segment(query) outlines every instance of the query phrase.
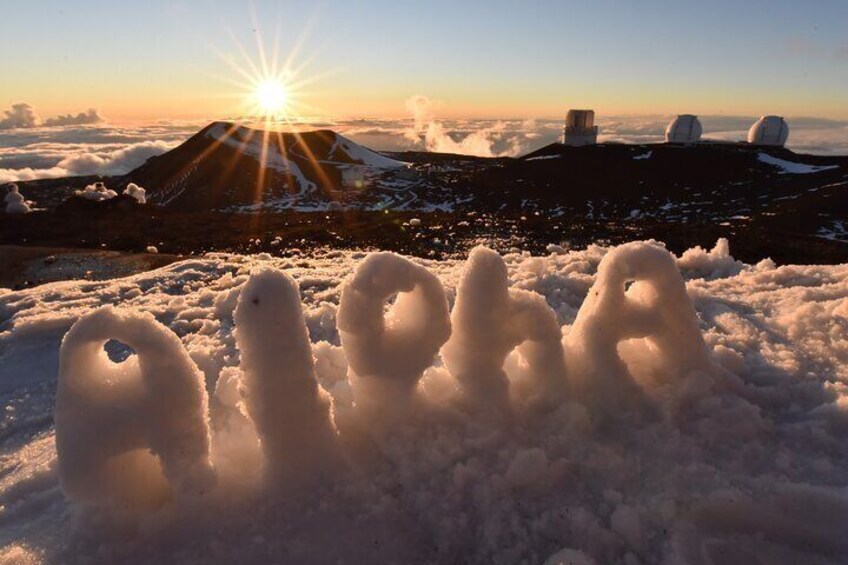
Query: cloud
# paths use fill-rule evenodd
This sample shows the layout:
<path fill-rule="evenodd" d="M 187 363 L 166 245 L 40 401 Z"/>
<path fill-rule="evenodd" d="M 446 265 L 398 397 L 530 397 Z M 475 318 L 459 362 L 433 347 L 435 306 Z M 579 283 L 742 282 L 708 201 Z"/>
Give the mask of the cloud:
<path fill-rule="evenodd" d="M 164 152 L 174 147 L 204 127 L 207 122 L 190 122 L 156 123 L 137 125 L 118 125 L 100 124 L 54 127 L 40 127 L 0 130 L 0 182 L 92 174 L 113 175 L 124 174 L 142 164 L 150 157 Z"/>
<path fill-rule="evenodd" d="M 75 115 L 70 114 L 53 117 L 42 121 L 32 105 L 25 103 L 13 104 L 11 110 L 4 110 L 5 118 L 0 121 L 0 130 L 36 128 L 42 126 L 50 127 L 83 125 L 100 123 L 104 120 L 95 109 L 91 108 L 85 112 L 81 112 Z"/>
<path fill-rule="evenodd" d="M 46 178 L 59 178 L 69 176 L 67 170 L 56 167 L 48 169 L 35 169 L 27 167 L 28 168 L 14 169 L 0 168 L 0 184 Z"/>
<path fill-rule="evenodd" d="M 505 122 L 499 121 L 464 134 L 456 131 L 450 131 L 449 127 L 436 119 L 435 108 L 439 105 L 423 95 L 415 95 L 406 100 L 406 108 L 412 114 L 413 124 L 405 130 L 403 135 L 405 139 L 416 145 L 423 145 L 427 151 L 480 156 L 486 157 L 513 156 L 520 154 L 526 145 L 525 132 L 510 130 Z"/>
<path fill-rule="evenodd" d="M 97 109 L 91 108 L 86 112 L 82 112 L 74 116 L 70 114 L 57 116 L 57 117 L 47 119 L 44 123 L 45 126 L 68 126 L 77 125 L 96 124 L 105 120 L 98 114 Z"/>
<path fill-rule="evenodd" d="M 40 123 L 40 119 L 31 105 L 25 103 L 13 104 L 12 110 L 4 110 L 5 118 L 0 121 L 0 129 L 27 128 L 37 127 Z"/>
<path fill-rule="evenodd" d="M 109 145 L 101 146 L 77 144 L 69 148 L 44 144 L 39 149 L 47 154 L 27 155 L 25 159 L 18 159 L 18 163 L 37 161 L 42 167 L 24 166 L 12 168 L 8 166 L 10 159 L 3 157 L 5 151 L 0 153 L 0 183 L 72 176 L 95 175 L 119 175 L 124 174 L 142 165 L 151 157 L 164 153 L 177 145 L 178 141 L 149 140 L 125 145 Z M 8 151 L 14 153 L 16 148 Z"/>
<path fill-rule="evenodd" d="M 200 121 L 160 122 L 134 126 L 105 124 L 47 127 L 0 128 L 0 183 L 77 175 L 123 175 L 151 158 L 174 147 L 208 124 Z M 525 120 L 438 119 L 439 104 L 423 96 L 409 98 L 410 117 L 400 119 L 352 119 L 301 125 L 300 129 L 329 128 L 373 149 L 384 151 L 424 150 L 486 156 L 513 156 L 527 153 L 560 140 L 563 118 L 541 118 Z M 809 117 L 789 117 L 790 134 L 788 147 L 799 152 L 818 154 L 848 154 L 848 122 Z M 673 115 L 612 116 L 599 114 L 596 121 L 600 128 L 599 141 L 629 143 L 657 143 L 663 141 L 665 128 Z M 756 116 L 729 116 L 701 115 L 705 138 L 738 141 L 746 139 L 748 128 L 756 121 Z M 16 105 L 12 112 L 6 112 L 6 120 L 26 121 L 35 113 L 26 105 Z"/>
<path fill-rule="evenodd" d="M 67 157 L 58 163 L 58 167 L 68 170 L 71 174 L 80 175 L 89 175 L 93 174 L 108 175 L 124 174 L 145 163 L 150 157 L 161 154 L 173 148 L 172 144 L 159 140 L 142 142 L 127 146 L 117 151 L 101 152 L 91 152 L 81 153 Z"/>

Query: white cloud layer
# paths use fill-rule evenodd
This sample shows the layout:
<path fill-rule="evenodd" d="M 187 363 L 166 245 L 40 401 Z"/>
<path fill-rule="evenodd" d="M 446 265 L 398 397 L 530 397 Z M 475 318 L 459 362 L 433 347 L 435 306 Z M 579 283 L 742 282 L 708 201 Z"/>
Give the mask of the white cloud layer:
<path fill-rule="evenodd" d="M 150 157 L 163 153 L 176 146 L 201 128 L 206 123 L 176 124 L 157 123 L 139 126 L 83 125 L 56 127 L 40 127 L 0 131 L 0 183 L 38 179 L 85 175 L 117 175 L 124 174 L 143 164 Z"/>
<path fill-rule="evenodd" d="M 422 96 L 415 96 L 406 101 L 412 117 L 405 120 L 359 120 L 335 123 L 328 126 L 362 144 L 382 151 L 424 150 L 449 152 L 482 156 L 513 156 L 527 153 L 559 140 L 564 118 L 473 120 L 438 119 L 435 114 L 438 104 Z M 788 147 L 796 152 L 819 154 L 848 154 L 848 122 L 816 118 L 788 117 L 790 132 Z M 675 116 L 668 115 L 611 116 L 598 115 L 599 142 L 637 143 L 659 143 L 664 141 L 665 127 Z M 746 139 L 748 129 L 757 120 L 756 116 L 731 116 L 701 115 L 704 130 L 703 139 L 742 141 Z"/>
<path fill-rule="evenodd" d="M 160 122 L 131 126 L 99 123 L 91 125 L 84 122 L 94 120 L 97 115 L 94 110 L 74 116 L 59 116 L 42 123 L 29 104 L 20 104 L 5 112 L 6 117 L 0 121 L 0 183 L 77 175 L 122 175 L 141 165 L 149 158 L 173 148 L 205 126 L 209 122 Z M 527 153 L 560 140 L 563 118 L 517 119 L 443 119 L 436 117 L 440 104 L 423 96 L 413 96 L 406 102 L 411 117 L 402 119 L 352 119 L 302 124 L 299 129 L 330 128 L 361 144 L 380 151 L 433 151 L 484 156 L 515 156 Z M 788 147 L 798 152 L 818 154 L 848 154 L 848 121 L 789 117 L 790 133 Z M 596 121 L 600 129 L 599 140 L 603 142 L 642 143 L 662 143 L 666 125 L 674 117 L 669 115 L 616 116 L 599 115 Z M 701 116 L 705 139 L 726 140 L 744 140 L 755 116 L 707 116 Z"/>

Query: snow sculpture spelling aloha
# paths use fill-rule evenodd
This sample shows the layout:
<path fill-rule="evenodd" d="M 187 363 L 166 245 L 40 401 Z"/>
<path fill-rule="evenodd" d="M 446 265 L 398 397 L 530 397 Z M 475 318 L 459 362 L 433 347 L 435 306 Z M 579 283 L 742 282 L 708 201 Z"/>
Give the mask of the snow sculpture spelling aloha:
<path fill-rule="evenodd" d="M 431 365 L 440 348 L 450 336 L 451 328 L 448 304 L 442 284 L 437 277 L 422 266 L 393 253 L 380 252 L 371 254 L 360 264 L 355 273 L 343 288 L 337 318 L 338 327 L 343 347 L 354 375 L 355 392 L 358 402 L 372 402 L 386 406 L 394 401 L 401 403 L 410 399 L 424 370 Z M 384 316 L 384 305 L 395 293 L 399 293 L 395 302 Z"/>
<path fill-rule="evenodd" d="M 179 497 L 202 495 L 214 484 L 215 476 L 210 459 L 210 431 L 207 419 L 207 396 L 202 375 L 175 334 L 157 322 L 152 315 L 104 307 L 78 320 L 64 337 L 60 352 L 60 367 L 54 415 L 61 487 L 68 497 L 76 501 L 94 505 L 149 506 L 159 504 L 173 494 Z M 136 351 L 120 364 L 108 359 L 104 345 L 112 338 Z"/>
<path fill-rule="evenodd" d="M 240 367 L 243 377 L 247 408 L 260 438 L 265 459 L 266 480 L 286 487 L 295 486 L 331 473 L 341 460 L 333 418 L 331 397 L 317 382 L 311 345 L 302 310 L 298 285 L 291 277 L 279 271 L 268 269 L 252 274 L 242 290 L 234 315 L 236 340 L 240 351 Z"/>
<path fill-rule="evenodd" d="M 503 367 L 507 355 L 517 347 L 528 366 L 534 396 L 555 402 L 561 400 L 567 384 L 561 332 L 555 315 L 541 295 L 523 290 L 509 288 L 506 263 L 498 253 L 485 247 L 477 247 L 472 251 L 458 287 L 456 303 L 451 316 L 454 333 L 442 351 L 442 357 L 448 369 L 461 384 L 469 401 L 498 409 L 506 409 L 509 404 L 509 382 Z"/>
<path fill-rule="evenodd" d="M 567 356 L 579 395 L 591 408 L 602 413 L 636 408 L 647 399 L 634 379 L 634 373 L 648 378 L 658 387 L 680 388 L 689 377 L 695 378 L 709 369 L 709 360 L 694 308 L 686 292 L 685 285 L 672 255 L 665 249 L 649 243 L 636 242 L 618 246 L 608 253 L 599 265 L 596 279 L 578 313 L 567 339 Z M 627 340 L 644 339 L 636 344 Z"/>

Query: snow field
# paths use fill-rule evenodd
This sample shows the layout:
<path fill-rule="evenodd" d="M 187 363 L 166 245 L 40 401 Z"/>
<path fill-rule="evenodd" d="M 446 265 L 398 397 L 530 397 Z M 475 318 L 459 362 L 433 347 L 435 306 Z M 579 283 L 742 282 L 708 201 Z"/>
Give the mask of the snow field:
<path fill-rule="evenodd" d="M 848 388 L 848 266 L 776 266 L 768 260 L 753 266 L 733 261 L 725 241 L 712 250 L 691 249 L 678 260 L 651 242 L 534 257 L 475 249 L 467 261 L 413 261 L 393 254 L 329 253 L 295 257 L 209 255 L 124 279 L 55 283 L 19 292 L 0 292 L 0 392 L 6 402 L 0 484 L 0 556 L 11 562 L 157 562 L 166 555 L 181 562 L 346 562 L 613 563 L 842 562 L 848 553 L 840 525 L 848 518 L 845 489 Z M 59 370 L 54 432 L 50 418 Z"/>

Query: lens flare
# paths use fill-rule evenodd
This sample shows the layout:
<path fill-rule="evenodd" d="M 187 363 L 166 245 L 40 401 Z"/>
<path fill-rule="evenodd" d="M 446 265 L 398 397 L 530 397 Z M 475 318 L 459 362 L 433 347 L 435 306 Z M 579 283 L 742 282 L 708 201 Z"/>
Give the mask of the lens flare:
<path fill-rule="evenodd" d="M 256 85 L 254 95 L 256 104 L 261 114 L 267 116 L 279 116 L 285 114 L 288 101 L 288 94 L 286 85 L 282 80 L 276 79 L 264 79 Z"/>

